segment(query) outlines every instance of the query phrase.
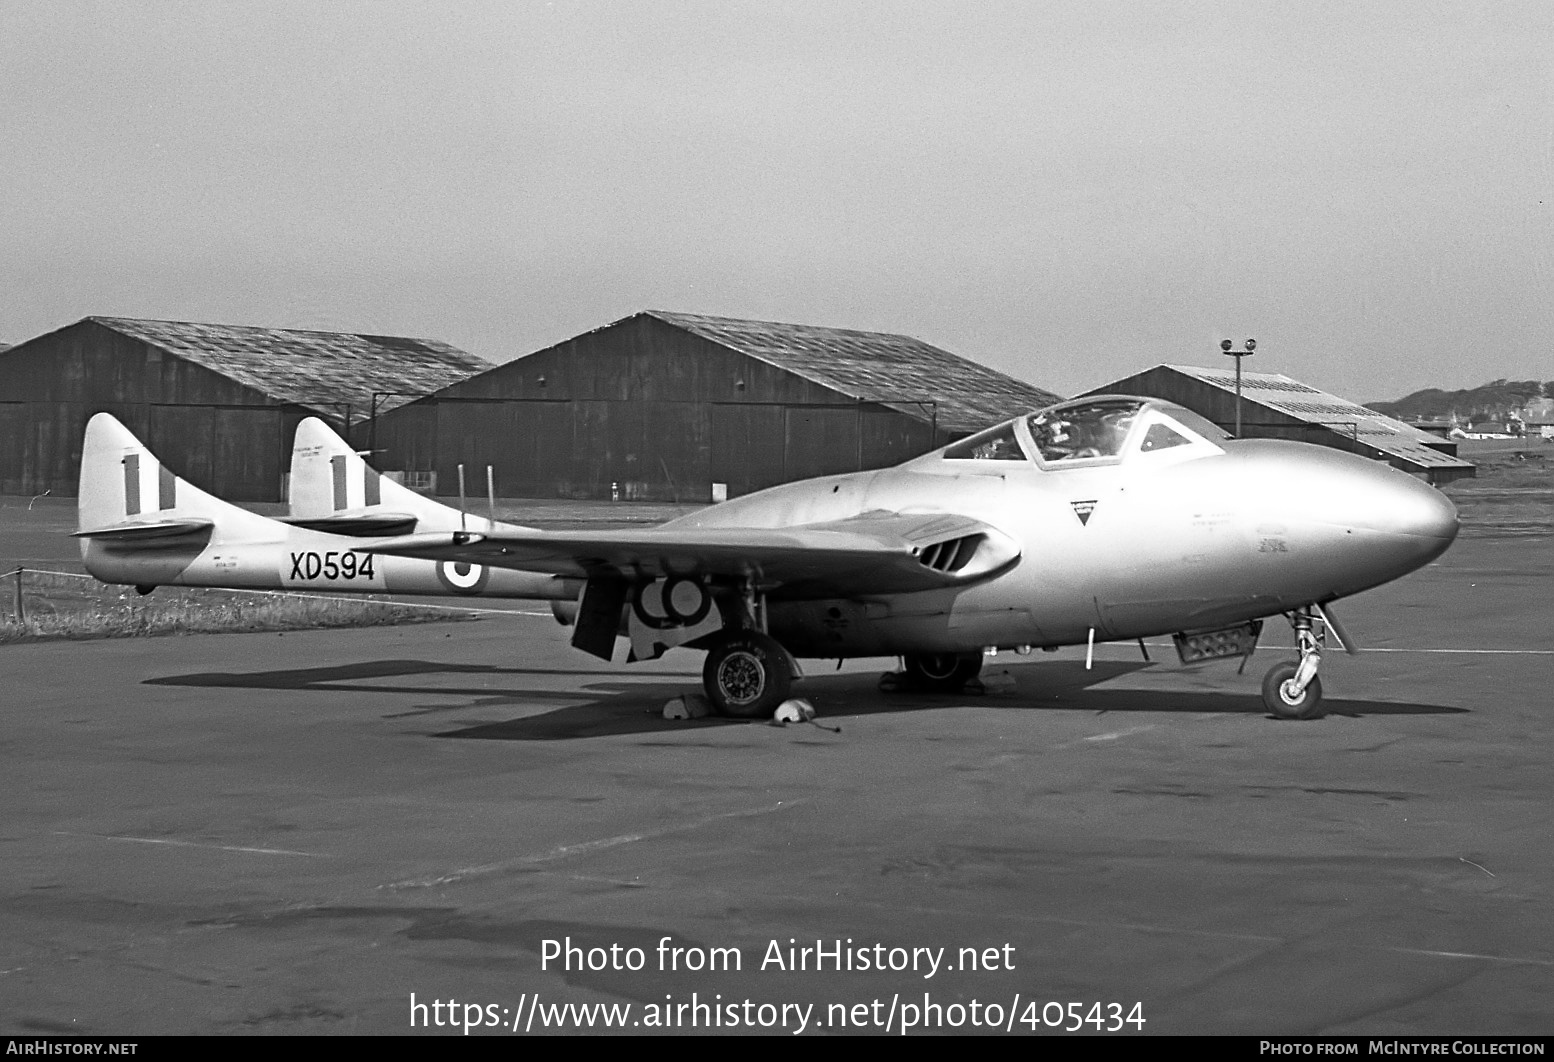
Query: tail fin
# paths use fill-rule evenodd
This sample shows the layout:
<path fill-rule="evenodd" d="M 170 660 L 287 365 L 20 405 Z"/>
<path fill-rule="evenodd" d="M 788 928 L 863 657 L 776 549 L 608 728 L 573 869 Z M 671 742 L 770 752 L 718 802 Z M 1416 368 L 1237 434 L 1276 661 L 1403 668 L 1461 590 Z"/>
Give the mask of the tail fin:
<path fill-rule="evenodd" d="M 310 417 L 297 424 L 291 461 L 288 496 L 290 513 L 286 523 L 321 531 L 360 536 L 455 530 L 485 531 L 493 528 L 520 529 L 513 525 L 496 522 L 436 502 L 402 486 L 370 467 L 345 440 L 319 419 Z"/>
<path fill-rule="evenodd" d="M 75 536 L 88 540 L 159 547 L 209 539 L 219 532 L 226 535 L 274 537 L 265 531 L 274 526 L 269 520 L 207 494 L 177 476 L 113 415 L 100 411 L 89 420 L 84 435 L 78 491 L 78 530 Z"/>

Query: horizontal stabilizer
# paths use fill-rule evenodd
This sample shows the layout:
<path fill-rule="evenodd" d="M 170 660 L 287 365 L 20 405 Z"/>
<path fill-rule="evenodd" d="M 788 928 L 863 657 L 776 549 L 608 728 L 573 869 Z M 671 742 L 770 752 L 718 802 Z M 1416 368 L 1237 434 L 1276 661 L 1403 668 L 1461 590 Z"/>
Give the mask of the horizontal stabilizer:
<path fill-rule="evenodd" d="M 352 537 L 362 537 L 410 534 L 416 529 L 418 518 L 414 514 L 398 513 L 374 513 L 359 515 L 341 515 L 322 517 L 297 517 L 281 518 L 281 522 L 295 527 Z"/>
<path fill-rule="evenodd" d="M 157 521 L 129 522 L 72 533 L 72 537 L 141 543 L 149 544 L 154 540 L 186 538 L 208 532 L 214 527 L 213 521 L 204 519 L 178 519 Z"/>

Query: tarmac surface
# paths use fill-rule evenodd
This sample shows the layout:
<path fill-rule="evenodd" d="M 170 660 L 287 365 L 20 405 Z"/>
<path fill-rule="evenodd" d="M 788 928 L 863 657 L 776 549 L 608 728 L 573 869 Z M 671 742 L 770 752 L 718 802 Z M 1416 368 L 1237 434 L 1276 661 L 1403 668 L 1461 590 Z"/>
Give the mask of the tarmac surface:
<path fill-rule="evenodd" d="M 1324 658 L 1327 717 L 1297 724 L 1270 719 L 1257 696 L 1262 672 L 1292 654 L 1286 625 L 1273 620 L 1244 676 L 1231 661 L 1183 669 L 1170 647 L 1101 646 L 1089 672 L 1081 649 L 992 660 L 984 674 L 1008 670 L 1015 690 L 990 697 L 880 694 L 875 680 L 891 662 L 811 663 L 801 687 L 828 727 L 661 719 L 664 700 L 699 687 L 700 653 L 642 665 L 605 664 L 572 651 L 548 614 L 387 629 L 0 645 L 0 1033 L 352 1033 L 572 1031 L 615 1014 L 626 1030 L 765 1027 L 784 1032 L 898 1031 L 912 1014 L 932 1031 L 1058 1032 L 1074 1004 L 1103 1028 L 1149 1033 L 1356 1034 L 1547 1034 L 1554 1031 L 1554 635 L 1554 538 L 1464 537 L 1435 565 L 1339 607 L 1366 654 Z M 614 1012 L 551 1011 L 553 1004 L 620 1004 Z"/>

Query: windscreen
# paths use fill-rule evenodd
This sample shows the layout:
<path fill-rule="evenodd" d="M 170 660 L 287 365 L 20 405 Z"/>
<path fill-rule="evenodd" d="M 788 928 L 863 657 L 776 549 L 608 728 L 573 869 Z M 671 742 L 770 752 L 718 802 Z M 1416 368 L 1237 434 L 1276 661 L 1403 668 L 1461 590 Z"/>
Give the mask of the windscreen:
<path fill-rule="evenodd" d="M 1012 422 L 992 428 L 954 444 L 945 450 L 944 457 L 951 460 L 992 460 L 1023 461 L 1027 458 L 1016 436 Z"/>
<path fill-rule="evenodd" d="M 1092 402 L 1078 402 L 1038 412 L 1027 419 L 1027 425 L 1043 461 L 1047 463 L 1100 458 L 1115 458 L 1120 454 L 1139 411 L 1144 404 L 1142 400 L 1120 399 L 1105 399 Z"/>

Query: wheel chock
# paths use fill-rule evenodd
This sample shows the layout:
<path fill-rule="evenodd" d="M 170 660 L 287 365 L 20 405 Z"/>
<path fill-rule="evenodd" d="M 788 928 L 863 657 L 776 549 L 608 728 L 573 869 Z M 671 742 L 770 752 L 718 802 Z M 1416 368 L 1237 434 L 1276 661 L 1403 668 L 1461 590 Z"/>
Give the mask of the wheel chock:
<path fill-rule="evenodd" d="M 904 672 L 889 672 L 882 675 L 878 684 L 878 689 L 882 692 L 897 692 L 908 688 L 908 681 Z"/>
<path fill-rule="evenodd" d="M 670 699 L 665 705 L 662 717 L 667 720 L 681 720 L 706 717 L 711 714 L 711 707 L 706 697 L 696 693 L 690 693 Z"/>
<path fill-rule="evenodd" d="M 814 719 L 816 714 L 814 707 L 807 699 L 793 698 L 783 702 L 775 711 L 773 721 L 780 724 L 807 722 Z"/>

